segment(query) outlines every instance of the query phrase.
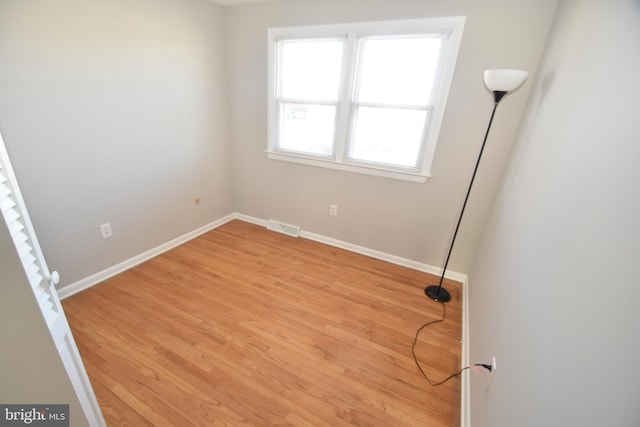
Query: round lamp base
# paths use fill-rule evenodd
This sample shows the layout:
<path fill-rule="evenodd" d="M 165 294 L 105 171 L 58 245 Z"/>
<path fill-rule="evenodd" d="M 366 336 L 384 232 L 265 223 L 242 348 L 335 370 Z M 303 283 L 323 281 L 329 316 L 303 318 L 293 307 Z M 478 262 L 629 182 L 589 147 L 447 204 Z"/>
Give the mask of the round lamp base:
<path fill-rule="evenodd" d="M 426 287 L 424 291 L 427 296 L 436 302 L 440 302 L 445 303 L 451 301 L 451 296 L 449 292 L 445 289 L 439 286 L 430 286 Z"/>

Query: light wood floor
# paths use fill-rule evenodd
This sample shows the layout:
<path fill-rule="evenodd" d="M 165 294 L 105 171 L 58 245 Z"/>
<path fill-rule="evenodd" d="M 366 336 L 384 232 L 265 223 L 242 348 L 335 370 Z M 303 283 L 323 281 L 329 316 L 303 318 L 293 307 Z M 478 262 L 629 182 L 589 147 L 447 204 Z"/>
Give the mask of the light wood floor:
<path fill-rule="evenodd" d="M 62 302 L 108 426 L 325 426 L 459 426 L 460 381 L 458 377 L 439 387 L 431 387 L 417 370 L 410 352 L 415 331 L 425 322 L 442 317 L 442 305 L 423 296 L 424 285 L 436 282 L 436 277 L 300 238 L 284 236 L 246 222 L 234 221 Z M 447 306 L 447 320 L 423 330 L 416 351 L 428 376 L 435 382 L 460 369 L 461 285 L 445 281 L 454 298 Z"/>

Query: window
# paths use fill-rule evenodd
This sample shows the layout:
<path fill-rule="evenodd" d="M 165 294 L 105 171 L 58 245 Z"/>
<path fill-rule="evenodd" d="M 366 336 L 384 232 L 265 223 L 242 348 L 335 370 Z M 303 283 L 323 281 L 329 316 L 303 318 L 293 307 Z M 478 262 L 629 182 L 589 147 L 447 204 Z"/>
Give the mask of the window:
<path fill-rule="evenodd" d="M 464 24 L 464 17 L 445 18 L 273 29 L 269 29 L 269 133 L 268 154 L 270 158 L 420 182 L 428 179 Z"/>

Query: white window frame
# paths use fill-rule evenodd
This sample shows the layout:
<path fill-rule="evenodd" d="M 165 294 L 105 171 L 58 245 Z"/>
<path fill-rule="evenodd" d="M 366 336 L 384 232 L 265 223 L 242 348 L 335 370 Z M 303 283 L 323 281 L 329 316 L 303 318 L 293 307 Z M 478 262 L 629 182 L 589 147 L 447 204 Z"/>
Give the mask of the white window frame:
<path fill-rule="evenodd" d="M 466 19 L 464 16 L 356 23 L 314 26 L 273 28 L 268 29 L 268 141 L 267 154 L 269 159 L 293 162 L 308 165 L 416 182 L 424 182 L 431 176 L 430 171 L 436 148 Z M 446 49 L 442 61 L 442 70 L 440 81 L 432 108 L 421 153 L 423 157 L 420 168 L 405 168 L 345 159 L 344 155 L 354 102 L 352 98 L 356 61 L 356 46 L 359 38 L 365 36 L 417 34 L 432 32 L 449 32 Z M 277 99 L 277 42 L 281 40 L 295 39 L 331 38 L 346 38 L 342 78 L 340 91 L 341 95 L 338 105 L 335 144 L 333 156 L 321 156 L 278 149 L 276 141 L 278 100 Z"/>

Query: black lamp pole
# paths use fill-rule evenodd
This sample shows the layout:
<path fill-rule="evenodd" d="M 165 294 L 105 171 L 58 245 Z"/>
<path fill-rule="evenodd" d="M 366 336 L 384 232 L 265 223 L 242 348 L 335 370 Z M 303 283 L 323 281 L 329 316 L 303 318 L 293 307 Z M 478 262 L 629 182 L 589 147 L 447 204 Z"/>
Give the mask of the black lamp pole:
<path fill-rule="evenodd" d="M 451 295 L 446 289 L 442 288 L 443 282 L 450 258 L 461 222 L 477 172 L 490 130 L 496 111 L 498 105 L 501 100 L 507 93 L 506 91 L 493 91 L 495 101 L 493 109 L 484 138 L 478 157 L 469 185 L 460 214 L 454 233 L 442 273 L 438 285 L 429 286 L 425 288 L 425 294 L 434 301 L 446 303 L 451 300 Z"/>

